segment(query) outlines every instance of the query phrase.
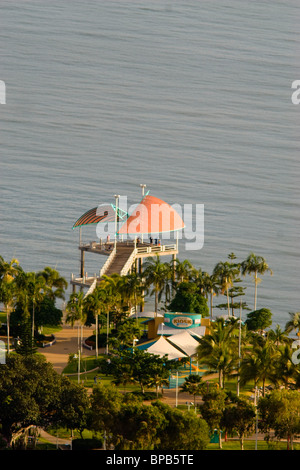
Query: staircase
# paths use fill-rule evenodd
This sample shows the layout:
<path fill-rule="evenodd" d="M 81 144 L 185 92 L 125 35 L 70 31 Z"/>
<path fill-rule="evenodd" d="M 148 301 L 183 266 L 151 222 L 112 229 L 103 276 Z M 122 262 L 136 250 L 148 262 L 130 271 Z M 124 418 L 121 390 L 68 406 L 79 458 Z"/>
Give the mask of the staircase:
<path fill-rule="evenodd" d="M 110 252 L 109 254 L 106 245 L 100 247 L 95 247 L 94 242 L 87 244 L 81 244 L 79 247 L 81 251 L 81 259 L 80 276 L 76 277 L 72 272 L 71 283 L 75 293 L 77 285 L 81 288 L 86 287 L 90 288 L 96 279 L 97 284 L 102 280 L 104 275 L 109 276 L 113 274 L 119 274 L 121 277 L 127 275 L 135 261 L 149 256 L 174 255 L 178 254 L 178 247 L 176 244 L 164 245 L 151 245 L 148 243 L 139 243 L 117 242 L 116 248 L 112 242 L 110 245 Z M 84 268 L 84 253 L 86 252 L 105 254 L 107 258 L 98 275 L 90 276 L 87 273 Z"/>
<path fill-rule="evenodd" d="M 111 262 L 103 274 L 110 276 L 113 274 L 121 274 L 121 272 L 124 267 L 133 253 L 134 249 L 134 247 L 132 246 L 128 246 L 124 245 L 126 246 L 118 246 L 116 252 L 113 256 L 113 258 Z M 134 256 L 132 259 L 132 263 L 128 263 L 131 265 L 134 261 Z"/>

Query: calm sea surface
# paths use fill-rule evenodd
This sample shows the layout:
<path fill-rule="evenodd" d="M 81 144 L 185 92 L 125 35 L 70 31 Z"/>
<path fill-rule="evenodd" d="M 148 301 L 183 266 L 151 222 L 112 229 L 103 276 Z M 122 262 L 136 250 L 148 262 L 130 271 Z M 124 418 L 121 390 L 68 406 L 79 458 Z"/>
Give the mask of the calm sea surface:
<path fill-rule="evenodd" d="M 0 253 L 6 260 L 16 256 L 25 270 L 38 270 L 48 265 L 55 267 L 69 280 L 72 272 L 79 273 L 78 231 L 72 231 L 73 223 L 87 210 L 103 202 L 114 202 L 114 194 L 127 195 L 129 204 L 139 202 L 141 195 L 140 183 L 146 184 L 150 193 L 172 204 L 205 204 L 205 240 L 202 250 L 186 251 L 184 236 L 180 243 L 179 259 L 186 259 L 210 273 L 217 262 L 226 260 L 229 253 L 234 252 L 241 261 L 252 251 L 265 257 L 273 271 L 273 277 L 266 273 L 258 289 L 258 308 L 267 307 L 273 312 L 273 323 L 285 326 L 289 312 L 300 311 L 299 259 L 300 207 L 299 119 L 300 107 L 291 103 L 291 83 L 300 78 L 299 1 L 244 1 L 240 0 L 178 1 L 83 1 L 2 0 L 0 4 L 0 79 L 6 83 L 6 105 L 0 105 Z M 93 274 L 105 261 L 88 255 L 87 270 Z M 95 226 L 83 229 L 83 239 L 96 240 Z M 252 309 L 254 285 L 247 279 L 247 303 Z"/>

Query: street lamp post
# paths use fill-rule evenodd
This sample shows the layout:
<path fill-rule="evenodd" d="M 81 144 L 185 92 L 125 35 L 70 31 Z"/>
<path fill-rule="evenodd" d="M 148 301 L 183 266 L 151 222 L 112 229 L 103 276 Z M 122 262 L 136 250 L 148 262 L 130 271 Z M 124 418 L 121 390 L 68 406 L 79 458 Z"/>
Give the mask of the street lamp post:
<path fill-rule="evenodd" d="M 117 226 L 118 210 L 118 201 L 120 197 L 120 195 L 116 195 L 114 196 L 115 198 L 115 234 L 114 247 L 116 251 L 117 241 Z"/>
<path fill-rule="evenodd" d="M 175 407 L 179 406 L 178 405 L 178 370 L 176 373 L 176 400 Z"/>
<path fill-rule="evenodd" d="M 241 328 L 242 310 L 242 301 L 240 301 L 240 309 L 239 328 L 239 334 L 238 353 L 239 360 L 238 365 L 238 373 L 237 390 L 237 396 L 239 396 L 240 390 L 240 374 L 241 356 Z"/>
<path fill-rule="evenodd" d="M 140 186 L 142 189 L 142 195 L 144 198 L 144 191 L 146 187 L 146 184 L 140 184 Z"/>
<path fill-rule="evenodd" d="M 80 352 L 80 347 L 78 350 L 78 385 L 80 382 L 80 363 L 81 359 L 80 355 L 81 357 Z"/>
<path fill-rule="evenodd" d="M 255 450 L 257 450 L 258 446 L 258 408 L 259 390 L 257 386 L 256 385 L 255 392 L 255 397 L 256 415 L 256 431 L 255 446 Z"/>
<path fill-rule="evenodd" d="M 106 334 L 107 338 L 106 343 L 106 355 L 110 354 L 109 353 L 108 343 L 109 333 L 109 311 L 107 311 L 107 330 Z"/>
<path fill-rule="evenodd" d="M 80 326 L 78 323 L 78 385 L 80 382 L 80 362 L 81 358 L 80 355 L 81 357 L 80 350 Z"/>

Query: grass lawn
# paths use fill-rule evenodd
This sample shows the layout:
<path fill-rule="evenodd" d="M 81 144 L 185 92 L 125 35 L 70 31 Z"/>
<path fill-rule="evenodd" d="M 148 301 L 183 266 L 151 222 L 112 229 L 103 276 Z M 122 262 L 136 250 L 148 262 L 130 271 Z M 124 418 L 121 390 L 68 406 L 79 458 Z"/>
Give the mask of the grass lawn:
<path fill-rule="evenodd" d="M 49 442 L 46 439 L 39 437 L 36 446 L 36 450 L 40 450 L 44 451 L 51 450 L 57 450 L 57 449 L 56 445 Z"/>
<path fill-rule="evenodd" d="M 57 326 L 45 325 L 44 327 L 43 325 L 42 334 L 44 334 L 46 336 L 53 334 L 54 335 L 58 332 L 62 330 L 62 326 Z"/>
<path fill-rule="evenodd" d="M 80 433 L 76 430 L 73 431 L 73 436 L 71 435 L 71 431 L 69 429 L 63 428 L 57 428 L 59 429 L 53 428 L 49 428 L 45 430 L 53 436 L 62 439 L 70 439 L 72 436 L 73 439 L 80 438 L 81 438 Z M 91 439 L 94 435 L 94 433 L 93 432 L 88 430 L 84 430 L 82 434 L 83 434 L 83 438 L 87 439 Z M 41 439 L 43 438 L 39 438 L 39 440 Z"/>
<path fill-rule="evenodd" d="M 7 322 L 7 317 L 6 313 L 1 311 L 0 314 L 0 327 L 2 323 L 6 324 Z"/>
<path fill-rule="evenodd" d="M 233 439 L 226 442 L 222 441 L 222 449 L 219 449 L 219 443 L 209 443 L 206 450 L 230 450 L 228 451 L 237 450 L 241 450 L 240 443 L 237 439 Z M 280 441 L 282 442 L 273 442 L 268 444 L 267 442 L 262 440 L 258 440 L 257 445 L 257 450 L 264 451 L 271 450 L 286 450 L 287 446 L 286 442 Z M 255 440 L 244 440 L 244 450 L 255 450 Z M 294 444 L 294 450 L 300 450 L 300 444 Z"/>
<path fill-rule="evenodd" d="M 111 376 L 99 373 L 99 371 L 93 369 L 97 368 L 98 364 L 98 360 L 93 356 L 87 356 L 82 359 L 81 363 L 80 372 L 81 370 L 80 378 L 80 382 L 84 387 L 88 388 L 92 388 L 95 384 L 95 377 L 97 377 L 97 383 L 100 383 L 104 385 L 109 385 L 113 382 L 113 377 Z M 63 373 L 68 376 L 71 381 L 78 382 L 78 363 L 76 359 L 75 359 L 65 367 Z M 119 387 L 120 391 L 137 391 L 141 388 L 137 385 L 129 385 L 129 384 L 124 387 Z M 101 354 L 97 357 L 100 359 L 106 356 Z M 75 375 L 68 375 L 73 374 Z"/>
<path fill-rule="evenodd" d="M 227 451 L 241 451 L 239 439 L 231 439 L 226 441 L 228 442 L 222 441 L 222 449 L 219 449 L 219 443 L 209 443 L 206 450 L 211 451 L 216 451 L 220 450 Z M 268 443 L 262 440 L 258 440 L 257 445 L 257 450 L 260 451 L 277 450 L 281 450 L 285 451 L 287 447 L 286 442 L 276 442 Z M 46 431 L 53 436 L 66 440 L 71 438 L 71 431 L 65 428 L 54 429 L 50 428 Z M 49 443 L 45 438 L 39 438 L 38 442 L 37 449 L 42 450 L 56 450 L 56 445 Z M 255 450 L 255 440 L 249 440 L 245 439 L 244 442 L 244 450 L 249 451 Z M 93 432 L 88 430 L 83 430 L 83 439 L 91 439 L 95 437 Z M 73 433 L 73 439 L 82 439 L 78 431 L 74 430 Z M 294 444 L 294 450 L 300 450 L 300 444 Z"/>
<path fill-rule="evenodd" d="M 98 365 L 98 360 L 94 357 L 96 356 L 90 356 L 84 357 L 84 355 L 81 359 L 80 364 L 80 372 L 87 372 L 97 367 Z M 73 374 L 78 372 L 78 363 L 77 359 L 73 359 L 65 368 L 63 372 L 65 374 Z"/>

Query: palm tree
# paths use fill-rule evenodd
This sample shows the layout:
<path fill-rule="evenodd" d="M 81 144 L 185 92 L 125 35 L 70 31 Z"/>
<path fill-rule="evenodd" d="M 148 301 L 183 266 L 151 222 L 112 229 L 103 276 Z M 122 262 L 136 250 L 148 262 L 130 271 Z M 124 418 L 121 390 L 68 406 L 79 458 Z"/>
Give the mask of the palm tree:
<path fill-rule="evenodd" d="M 272 329 L 267 332 L 267 337 L 276 344 L 276 347 L 278 347 L 285 344 L 289 341 L 288 339 L 287 332 L 282 330 L 280 326 L 281 325 L 276 325 L 276 326 L 275 330 L 272 330 Z"/>
<path fill-rule="evenodd" d="M 135 339 L 139 339 L 141 335 L 141 330 L 140 326 L 136 324 L 133 320 L 128 319 L 119 325 L 117 330 L 116 337 L 118 343 L 124 346 L 129 347 L 133 345 Z"/>
<path fill-rule="evenodd" d="M 258 274 L 264 274 L 269 271 L 272 276 L 272 271 L 269 267 L 265 259 L 261 256 L 257 256 L 253 253 L 250 253 L 246 260 L 241 263 L 241 271 L 243 275 L 250 274 L 254 275 L 255 290 L 254 297 L 254 311 L 256 310 L 257 298 L 257 285 L 262 280 L 258 278 Z"/>
<path fill-rule="evenodd" d="M 145 283 L 146 287 L 154 286 L 152 291 L 151 291 L 150 295 L 155 295 L 155 316 L 157 316 L 159 302 L 164 291 L 168 296 L 168 284 L 171 277 L 171 273 L 170 266 L 166 263 L 161 263 L 159 256 L 157 255 L 155 259 L 149 257 L 145 264 L 145 269 L 143 273 L 143 278 L 145 278 Z"/>
<path fill-rule="evenodd" d="M 197 350 L 198 362 L 208 366 L 210 371 L 217 370 L 219 374 L 219 384 L 220 388 L 224 388 L 224 379 L 233 371 L 237 364 L 238 356 L 236 329 L 236 323 L 226 323 L 223 318 L 219 318 L 211 325 L 210 334 L 203 336 L 200 340 Z M 211 372 L 208 371 L 206 375 L 207 375 Z"/>
<path fill-rule="evenodd" d="M 37 277 L 35 273 L 30 273 L 32 278 L 31 283 L 31 290 L 30 288 L 32 299 L 32 336 L 34 339 L 35 323 L 35 308 L 38 303 L 42 300 L 45 294 L 46 288 L 46 283 L 43 277 Z"/>
<path fill-rule="evenodd" d="M 226 293 L 227 299 L 228 316 L 230 316 L 230 311 L 229 292 L 229 288 L 232 287 L 234 280 L 239 271 L 236 267 L 232 266 L 229 262 L 219 262 L 215 267 L 213 271 L 213 276 L 218 279 L 218 281 L 222 294 Z"/>
<path fill-rule="evenodd" d="M 95 326 L 96 344 L 96 358 L 98 358 L 98 320 L 100 315 L 105 312 L 108 316 L 109 310 L 108 295 L 106 291 L 101 284 L 94 289 L 94 291 L 85 298 L 83 307 L 86 314 L 88 311 L 92 311 L 95 318 L 96 328 Z"/>
<path fill-rule="evenodd" d="M 204 273 L 204 283 L 205 289 L 210 298 L 210 317 L 212 321 L 213 319 L 213 299 L 216 294 L 217 296 L 220 291 L 220 288 L 217 277 L 215 274 L 209 275 L 208 273 Z"/>
<path fill-rule="evenodd" d="M 5 281 L 8 282 L 13 280 L 18 274 L 20 270 L 19 262 L 16 258 L 12 258 L 10 262 L 6 262 L 3 258 L 4 257 L 0 256 L 0 279 Z"/>
<path fill-rule="evenodd" d="M 241 378 L 241 386 L 253 380 L 256 387 L 260 381 L 262 382 L 263 396 L 265 395 L 265 386 L 267 378 L 274 382 L 275 365 L 278 358 L 278 352 L 270 340 L 261 340 L 255 343 L 250 353 L 246 356 L 244 358 L 241 364 L 240 374 Z"/>
<path fill-rule="evenodd" d="M 278 350 L 279 352 L 279 356 L 275 363 L 274 382 L 283 383 L 285 388 L 288 388 L 291 382 L 296 380 L 297 376 L 299 373 L 299 369 L 298 365 L 294 363 L 293 358 L 293 350 L 290 344 L 287 343 L 280 346 Z"/>
<path fill-rule="evenodd" d="M 61 276 L 57 270 L 50 267 L 45 267 L 43 271 L 41 271 L 36 275 L 44 277 L 46 284 L 48 289 L 47 294 L 53 301 L 57 298 L 64 300 L 65 298 L 65 291 L 68 286 L 68 282 Z"/>
<path fill-rule="evenodd" d="M 203 388 L 204 383 L 202 380 L 201 376 L 197 375 L 192 375 L 192 374 L 187 377 L 182 385 L 181 386 L 179 391 L 183 393 L 186 392 L 192 395 L 193 395 L 194 399 L 194 407 L 196 403 L 196 395 L 201 395 Z"/>
<path fill-rule="evenodd" d="M 10 351 L 10 315 L 13 308 L 13 306 L 15 299 L 16 292 L 15 288 L 15 284 L 13 281 L 7 282 L 1 280 L 0 287 L 0 299 L 3 303 L 5 307 L 6 312 L 7 324 L 7 352 L 9 355 Z"/>
<path fill-rule="evenodd" d="M 20 269 L 19 262 L 16 258 L 12 258 L 10 262 L 5 261 L 1 255 L 0 257 L 0 301 L 2 301 L 5 307 L 7 320 L 7 352 L 9 355 L 10 349 L 10 316 L 13 306 L 15 300 L 16 292 L 15 279 Z"/>
<path fill-rule="evenodd" d="M 27 272 L 21 270 L 16 278 L 16 282 L 18 295 L 18 299 L 21 304 L 26 311 L 29 311 L 29 307 L 32 306 L 32 339 L 34 339 L 35 323 L 35 309 L 36 305 L 42 301 L 46 293 L 46 284 L 45 279 L 41 276 L 37 276 L 35 272 Z"/>
<path fill-rule="evenodd" d="M 207 283 L 208 273 L 207 273 L 200 268 L 198 269 L 193 267 L 192 271 L 190 281 L 194 283 L 197 287 L 199 291 L 202 296 L 207 297 L 208 292 Z"/>
<path fill-rule="evenodd" d="M 174 261 L 175 263 L 175 267 L 174 265 L 175 270 L 176 282 L 178 283 L 190 280 L 193 268 L 193 266 L 189 260 L 180 261 L 176 258 Z M 173 263 L 173 261 L 170 262 Z"/>
<path fill-rule="evenodd" d="M 133 272 L 126 275 L 124 279 L 124 288 L 121 293 L 124 296 L 122 297 L 127 299 L 129 306 L 130 312 L 133 306 L 135 308 L 136 318 L 137 320 L 137 315 L 138 305 L 142 305 L 144 302 L 144 284 L 141 275 L 137 273 Z"/>
<path fill-rule="evenodd" d="M 87 317 L 84 307 L 85 296 L 83 292 L 81 291 L 72 293 L 67 304 L 66 309 L 67 315 L 66 322 L 71 324 L 73 329 L 76 320 L 80 325 L 80 348 L 82 351 L 82 329 Z M 79 340 L 79 330 L 78 331 L 78 342 Z M 79 350 L 79 343 L 78 348 Z M 78 327 L 79 328 L 79 324 Z"/>
<path fill-rule="evenodd" d="M 104 275 L 100 287 L 106 291 L 106 307 L 105 311 L 107 314 L 107 318 L 109 318 L 109 313 L 112 313 L 115 326 L 121 321 L 123 321 L 124 315 L 128 312 L 124 311 L 124 305 L 126 307 L 126 298 L 127 293 L 125 294 L 126 290 L 125 281 L 125 277 L 118 274 L 113 274 L 109 276 Z M 107 323 L 107 327 L 108 329 L 109 319 Z"/>
<path fill-rule="evenodd" d="M 298 331 L 297 335 L 300 337 L 300 312 L 294 312 L 296 313 L 289 312 L 290 318 L 290 320 L 286 323 L 285 328 L 286 332 L 289 333 L 293 331 L 294 330 Z"/>
<path fill-rule="evenodd" d="M 70 323 L 72 327 L 73 328 L 76 321 L 82 321 L 84 317 L 83 318 L 84 300 L 84 293 L 81 291 L 77 292 L 75 292 L 71 294 L 68 303 L 67 301 L 66 310 L 67 314 L 66 319 L 66 323 Z"/>
<path fill-rule="evenodd" d="M 169 375 L 167 370 L 163 376 L 160 368 L 157 371 L 153 370 L 149 379 L 148 383 L 148 387 L 155 387 L 156 393 L 157 399 L 158 397 L 159 393 L 159 389 L 160 387 L 163 395 L 163 387 L 166 386 L 166 388 L 169 384 Z"/>

